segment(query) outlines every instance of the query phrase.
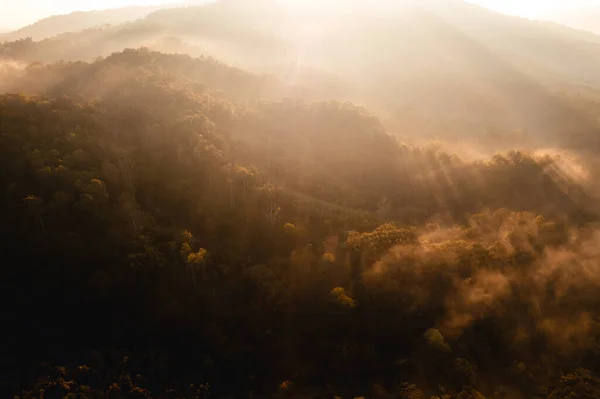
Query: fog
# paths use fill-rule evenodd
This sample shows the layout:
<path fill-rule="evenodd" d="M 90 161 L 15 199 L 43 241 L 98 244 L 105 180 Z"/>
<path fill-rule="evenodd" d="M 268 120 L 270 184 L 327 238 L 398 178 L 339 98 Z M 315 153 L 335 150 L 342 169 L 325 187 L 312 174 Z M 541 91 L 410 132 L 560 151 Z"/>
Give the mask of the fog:
<path fill-rule="evenodd" d="M 43 15 L 61 12 L 0 37 L 0 249 L 12 260 L 0 266 L 1 310 L 11 321 L 2 338 L 11 370 L 0 373 L 0 396 L 21 398 L 206 398 L 210 397 L 470 399 L 580 399 L 600 397 L 600 296 L 600 78 L 600 37 L 595 35 L 595 12 L 581 3 L 436 0 L 366 1 L 219 0 L 121 7 L 117 2 L 104 5 L 113 8 L 65 14 L 79 6 L 64 1 L 33 10 Z M 15 5 L 7 15 L 23 19 L 24 8 Z"/>

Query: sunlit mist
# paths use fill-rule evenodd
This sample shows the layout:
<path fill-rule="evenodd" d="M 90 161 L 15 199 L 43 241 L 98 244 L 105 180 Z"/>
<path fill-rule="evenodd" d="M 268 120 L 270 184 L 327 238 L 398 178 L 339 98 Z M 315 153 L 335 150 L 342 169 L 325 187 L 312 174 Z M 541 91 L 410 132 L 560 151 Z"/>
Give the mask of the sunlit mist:
<path fill-rule="evenodd" d="M 1 335 L 0 399 L 302 398 L 365 399 L 600 399 L 600 35 L 600 1 L 418 0 L 293 0 L 55 1 L 27 0 L 0 7 L 0 313 L 4 322 Z"/>
<path fill-rule="evenodd" d="M 190 6 L 214 2 L 213 0 L 118 0 L 75 2 L 71 0 L 60 0 L 49 2 L 41 0 L 26 0 L 28 1 L 11 4 L 0 5 L 0 31 L 19 28 L 51 15 L 64 14 L 77 11 L 85 11 L 133 6 Z M 517 1 L 507 0 L 470 0 L 471 3 L 504 13 L 526 17 L 537 17 L 546 15 L 550 13 L 565 11 L 579 7 L 600 5 L 597 0 L 521 0 Z M 369 1 L 353 0 L 276 0 L 281 3 L 296 9 L 309 10 L 335 10 L 343 12 L 353 8 L 395 8 L 410 4 L 439 3 L 447 2 L 450 0 L 375 0 Z"/>

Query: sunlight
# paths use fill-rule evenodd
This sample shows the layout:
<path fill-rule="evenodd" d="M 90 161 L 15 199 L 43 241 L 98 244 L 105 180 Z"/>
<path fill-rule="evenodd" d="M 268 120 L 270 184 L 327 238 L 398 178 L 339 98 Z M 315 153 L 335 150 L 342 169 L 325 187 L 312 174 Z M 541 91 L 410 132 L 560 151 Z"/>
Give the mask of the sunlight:
<path fill-rule="evenodd" d="M 361 0 L 277 0 L 281 2 L 295 8 L 317 10 L 331 10 L 333 9 L 344 10 L 360 8 L 396 8 L 404 6 L 411 6 L 438 5 L 445 2 L 437 0 L 373 0 L 369 1 Z M 468 2 L 477 5 L 499 12 L 512 15 L 529 18 L 533 18 L 542 14 L 559 11 L 567 7 L 566 2 L 561 0 L 468 0 Z M 573 1 L 571 6 L 583 6 L 592 4 L 594 1 Z"/>
<path fill-rule="evenodd" d="M 525 17 L 533 17 L 552 8 L 552 1 L 543 0 L 539 1 L 525 1 L 521 0 L 517 1 L 497 0 L 469 0 L 470 3 L 476 4 L 499 12 Z"/>
<path fill-rule="evenodd" d="M 0 398 L 237 398 L 437 398 L 452 399 L 519 398 L 558 399 L 600 398 L 600 137 L 600 35 L 600 7 L 595 20 L 567 24 L 589 32 L 529 19 L 566 4 L 568 0 L 105 0 L 28 0 L 0 8 L 0 72 L 0 247 L 7 261 L 0 263 L 2 315 L 9 321 L 0 336 L 7 366 L 0 373 Z M 33 23 L 14 31 L 7 29 L 26 21 Z M 587 0 L 569 0 L 577 8 Z"/>
<path fill-rule="evenodd" d="M 280 2 L 290 7 L 299 9 L 322 10 L 327 10 L 336 8 L 342 6 L 346 7 L 349 5 L 360 3 L 355 0 L 349 0 L 344 3 L 338 0 L 277 0 Z"/>
<path fill-rule="evenodd" d="M 423 0 L 372 0 L 368 1 L 360 0 L 277 0 L 293 9 L 302 11 L 321 12 L 335 11 L 338 12 L 355 11 L 360 9 L 365 10 L 371 10 L 395 8 L 406 6 L 423 5 L 427 3 Z"/>

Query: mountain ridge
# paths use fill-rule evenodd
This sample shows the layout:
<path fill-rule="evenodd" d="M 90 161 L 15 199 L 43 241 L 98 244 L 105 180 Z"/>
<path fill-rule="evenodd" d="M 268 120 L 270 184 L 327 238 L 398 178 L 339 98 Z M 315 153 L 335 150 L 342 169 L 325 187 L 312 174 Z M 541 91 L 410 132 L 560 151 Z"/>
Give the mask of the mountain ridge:
<path fill-rule="evenodd" d="M 130 7 L 113 8 L 101 10 L 81 11 L 75 11 L 70 13 L 57 15 L 52 15 L 13 31 L 4 32 L 0 39 L 7 40 L 13 40 L 22 39 L 30 37 L 34 40 L 41 40 L 69 32 L 76 32 L 98 26 L 119 24 L 146 17 L 149 14 L 161 8 L 157 6 L 128 6 Z"/>
<path fill-rule="evenodd" d="M 488 122 L 507 131 L 523 130 L 536 137 L 560 135 L 567 125 L 572 126 L 569 107 L 556 98 L 555 88 L 567 88 L 582 84 L 600 88 L 600 80 L 595 72 L 600 68 L 600 41 L 598 37 L 552 24 L 504 15 L 472 4 L 455 1 L 422 3 L 390 12 L 374 9 L 368 13 L 346 10 L 335 19 L 331 10 L 316 14 L 311 11 L 296 12 L 273 0 L 263 0 L 264 7 L 251 7 L 238 0 L 224 0 L 202 6 L 178 7 L 156 10 L 144 18 L 125 24 L 65 34 L 41 41 L 25 41 L 4 43 L 3 56 L 27 62 L 87 61 L 129 48 L 148 47 L 157 51 L 193 52 L 209 55 L 242 69 L 269 69 L 274 65 L 289 65 L 285 73 L 292 85 L 298 69 L 315 67 L 329 73 L 333 72 L 345 82 L 353 100 L 385 112 L 400 129 L 418 130 L 433 135 L 446 134 L 483 134 L 488 128 Z"/>

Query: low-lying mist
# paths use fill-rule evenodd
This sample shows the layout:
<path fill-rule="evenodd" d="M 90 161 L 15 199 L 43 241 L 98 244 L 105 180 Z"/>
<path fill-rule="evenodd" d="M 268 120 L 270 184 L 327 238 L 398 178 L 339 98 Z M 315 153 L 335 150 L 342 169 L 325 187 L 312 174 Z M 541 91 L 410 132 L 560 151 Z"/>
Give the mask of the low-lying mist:
<path fill-rule="evenodd" d="M 22 30 L 37 34 L 0 44 L 0 249 L 16 260 L 0 265 L 0 314 L 15 314 L 0 340 L 12 366 L 0 374 L 0 395 L 34 398 L 203 398 L 214 397 L 466 399 L 584 399 L 600 397 L 600 295 L 600 162 L 600 95 L 598 39 L 563 27 L 506 16 L 461 1 L 393 2 L 293 2 L 223 0 L 200 6 L 161 8 L 121 23 L 118 11 L 101 14 L 50 19 Z M 88 26 L 89 19 L 109 15 L 113 25 Z"/>

